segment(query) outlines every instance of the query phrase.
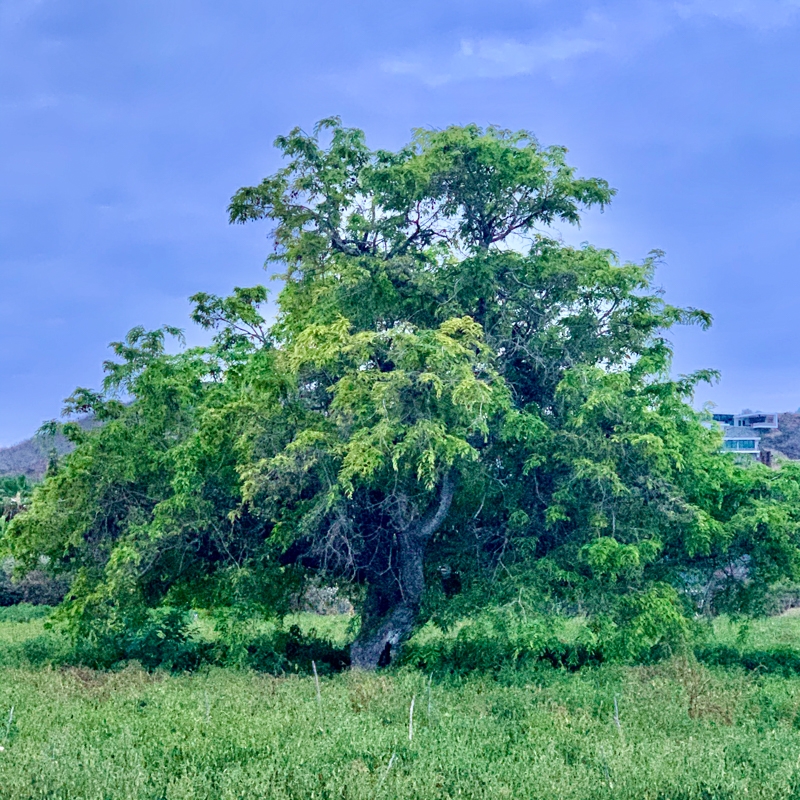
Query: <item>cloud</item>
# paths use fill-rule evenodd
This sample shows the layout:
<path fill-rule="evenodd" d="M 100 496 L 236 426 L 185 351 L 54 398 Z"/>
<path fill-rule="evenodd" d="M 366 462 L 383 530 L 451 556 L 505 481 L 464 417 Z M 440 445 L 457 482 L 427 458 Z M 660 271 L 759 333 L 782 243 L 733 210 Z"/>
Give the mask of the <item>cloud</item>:
<path fill-rule="evenodd" d="M 679 1 L 674 4 L 675 13 L 681 18 L 700 17 L 704 16 L 724 20 L 759 29 L 772 29 L 786 26 L 795 22 L 800 11 L 800 0 L 687 0 Z"/>
<path fill-rule="evenodd" d="M 386 60 L 381 67 L 387 72 L 414 76 L 433 86 L 459 79 L 505 77 L 532 73 L 551 66 L 598 54 L 612 54 L 618 51 L 633 34 L 639 38 L 652 26 L 657 13 L 640 14 L 634 18 L 622 16 L 617 17 L 592 11 L 585 14 L 578 26 L 549 31 L 542 35 L 520 38 L 498 35 L 490 35 L 461 39 L 459 45 L 448 54 L 408 54 L 404 57 Z"/>
<path fill-rule="evenodd" d="M 493 34 L 463 39 L 448 52 L 434 54 L 418 52 L 384 60 L 381 66 L 385 72 L 415 77 L 432 87 L 461 79 L 502 77 L 529 74 L 592 56 L 625 57 L 653 43 L 693 19 L 705 18 L 765 30 L 783 27 L 794 23 L 800 13 L 800 0 L 684 0 L 668 3 L 652 0 L 648 2 L 623 2 L 586 12 L 577 25 L 521 37 Z"/>

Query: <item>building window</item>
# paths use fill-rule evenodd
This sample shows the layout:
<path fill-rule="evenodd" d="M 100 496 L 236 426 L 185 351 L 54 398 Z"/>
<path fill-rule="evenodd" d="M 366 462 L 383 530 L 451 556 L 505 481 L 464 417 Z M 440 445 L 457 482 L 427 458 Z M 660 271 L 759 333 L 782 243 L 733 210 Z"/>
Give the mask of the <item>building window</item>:
<path fill-rule="evenodd" d="M 734 439 L 732 440 L 726 440 L 724 443 L 725 448 L 731 450 L 741 450 L 754 451 L 756 448 L 756 440 L 738 439 Z"/>

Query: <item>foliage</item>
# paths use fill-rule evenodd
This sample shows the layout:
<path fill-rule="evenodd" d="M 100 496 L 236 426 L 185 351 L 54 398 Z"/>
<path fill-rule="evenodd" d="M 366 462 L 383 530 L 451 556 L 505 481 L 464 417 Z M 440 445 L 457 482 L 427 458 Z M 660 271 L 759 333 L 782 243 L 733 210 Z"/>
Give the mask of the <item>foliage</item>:
<path fill-rule="evenodd" d="M 418 623 L 432 617 L 445 626 L 480 609 L 520 599 L 535 608 L 585 613 L 621 658 L 646 659 L 681 648 L 694 610 L 756 610 L 777 580 L 798 578 L 798 468 L 745 467 L 719 452 L 720 438 L 688 404 L 697 383 L 715 377 L 708 371 L 673 379 L 668 331 L 677 324 L 710 324 L 706 312 L 669 306 L 652 283 L 658 252 L 637 263 L 621 263 L 611 251 L 563 245 L 549 225 L 577 223 L 584 209 L 607 206 L 614 193 L 604 180 L 578 177 L 561 147 L 543 148 L 530 133 L 468 126 L 418 132 L 397 153 L 368 149 L 363 133 L 330 118 L 309 134 L 297 129 L 276 141 L 287 165 L 256 186 L 240 189 L 230 202 L 231 221 L 268 220 L 276 249 L 271 259 L 285 265 L 276 322 L 269 326 L 260 308 L 268 296 L 264 287 L 236 288 L 230 298 L 197 293 L 192 318 L 215 335 L 208 347 L 183 348 L 179 331 L 135 329 L 114 345 L 102 391 L 77 389 L 65 411 L 98 420 L 99 428 L 63 425 L 76 448 L 35 491 L 30 509 L 11 523 L 4 539 L 22 571 L 46 560 L 51 569 L 71 576 L 71 593 L 58 614 L 76 636 L 90 641 L 111 631 L 147 631 L 159 608 L 255 611 L 280 618 L 309 572 L 350 591 L 360 604 L 361 628 L 352 652 L 354 663 L 371 668 L 392 659 Z M 180 641 L 180 629 L 155 629 Z"/>
<path fill-rule="evenodd" d="M 160 667 L 175 670 L 190 670 L 209 660 L 214 647 L 211 643 L 198 641 L 191 636 L 189 621 L 186 615 L 178 610 L 169 608 L 149 610 L 145 619 L 130 624 L 124 619 L 114 619 L 115 624 L 109 624 L 109 620 L 103 619 L 106 624 L 102 629 L 98 624 L 92 628 L 92 636 L 79 639 L 72 655 L 73 662 L 95 668 L 108 668 L 120 662 L 135 660 L 148 670 Z"/>
<path fill-rule="evenodd" d="M 137 625 L 73 641 L 64 631 L 42 616 L 40 607 L 22 605 L 1 610 L 0 619 L 0 666 L 34 668 L 49 666 L 58 668 L 85 667 L 95 670 L 116 671 L 133 662 L 149 671 L 166 670 L 173 672 L 192 671 L 213 666 L 247 669 L 276 675 L 293 674 L 311 674 L 316 667 L 318 674 L 337 672 L 349 665 L 346 639 L 341 636 L 347 624 L 322 627 L 313 615 L 290 615 L 291 622 L 284 625 L 264 623 L 251 625 L 245 634 L 239 628 L 232 637 L 230 628 L 216 626 L 209 620 L 198 621 L 194 615 L 185 615 L 174 609 L 158 609 L 150 612 L 146 621 Z"/>

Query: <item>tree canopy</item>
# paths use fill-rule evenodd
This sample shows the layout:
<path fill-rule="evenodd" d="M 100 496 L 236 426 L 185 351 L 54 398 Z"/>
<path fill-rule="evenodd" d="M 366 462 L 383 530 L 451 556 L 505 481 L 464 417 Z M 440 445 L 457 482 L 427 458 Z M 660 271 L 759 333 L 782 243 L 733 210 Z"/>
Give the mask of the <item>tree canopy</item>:
<path fill-rule="evenodd" d="M 29 508 L 10 523 L 4 540 L 24 569 L 46 556 L 53 569 L 73 576 L 63 613 L 78 630 L 117 617 L 133 625 L 147 607 L 251 603 L 278 615 L 309 574 L 350 587 L 359 604 L 362 625 L 351 652 L 354 664 L 369 668 L 390 662 L 418 623 L 433 616 L 444 622 L 486 604 L 523 596 L 554 608 L 583 611 L 615 628 L 634 625 L 652 645 L 681 624 L 724 566 L 743 564 L 748 580 L 734 582 L 726 595 L 737 608 L 756 601 L 768 585 L 798 573 L 798 472 L 743 465 L 720 452 L 720 437 L 689 404 L 696 383 L 715 377 L 708 371 L 673 379 L 668 333 L 675 325 L 711 323 L 706 312 L 669 305 L 652 283 L 660 253 L 651 253 L 640 263 L 623 263 L 609 250 L 564 245 L 551 226 L 578 223 L 585 209 L 606 207 L 615 193 L 602 179 L 579 177 L 561 147 L 542 147 L 531 133 L 473 126 L 416 131 L 409 144 L 396 152 L 368 149 L 363 132 L 328 118 L 309 134 L 297 129 L 275 141 L 287 163 L 273 175 L 234 194 L 229 209 L 231 222 L 267 221 L 275 248 L 268 260 L 284 266 L 275 320 L 267 324 L 264 287 L 236 288 L 229 297 L 196 294 L 192 319 L 214 334 L 210 345 L 171 352 L 165 342 L 180 331 L 135 329 L 113 347 L 102 391 L 76 390 L 65 406 L 70 414 L 90 414 L 103 424 L 86 431 L 72 422 L 63 426 L 78 446 L 37 489 Z"/>

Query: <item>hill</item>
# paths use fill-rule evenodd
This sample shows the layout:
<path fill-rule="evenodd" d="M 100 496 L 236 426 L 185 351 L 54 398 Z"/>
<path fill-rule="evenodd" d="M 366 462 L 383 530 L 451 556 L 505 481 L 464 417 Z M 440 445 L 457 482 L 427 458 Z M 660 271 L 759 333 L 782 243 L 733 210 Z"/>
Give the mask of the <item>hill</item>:
<path fill-rule="evenodd" d="M 800 413 L 779 413 L 779 426 L 777 430 L 771 431 L 762 437 L 761 448 L 778 451 L 787 457 L 794 460 L 800 460 Z"/>
<path fill-rule="evenodd" d="M 23 475 L 32 480 L 39 480 L 45 473 L 51 453 L 61 456 L 70 452 L 75 446 L 60 433 L 53 436 L 35 436 L 14 445 L 6 447 L 0 447 L 0 477 L 15 476 Z M 82 427 L 89 428 L 97 424 L 93 419 L 86 419 L 79 422 Z"/>
<path fill-rule="evenodd" d="M 62 434 L 46 438 L 36 436 L 9 447 L 0 448 L 0 477 L 23 475 L 33 480 L 37 480 L 43 476 L 48 464 L 49 455 L 53 450 L 60 456 L 72 450 L 72 445 Z"/>

